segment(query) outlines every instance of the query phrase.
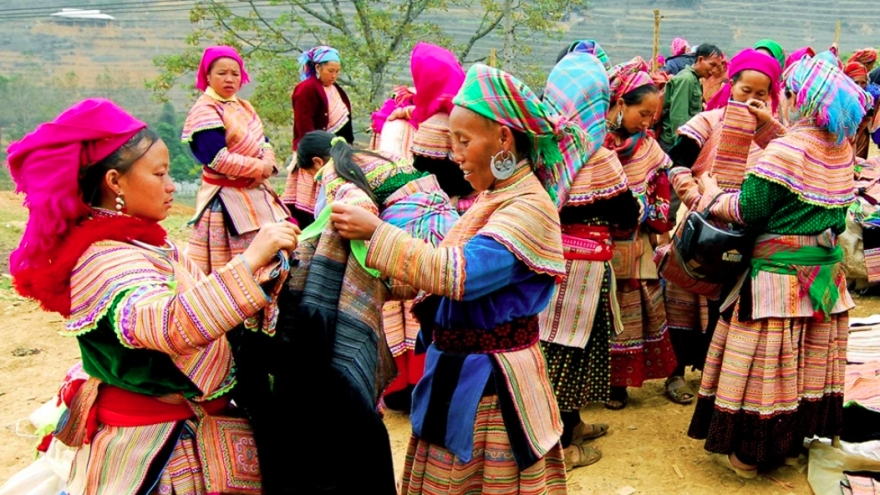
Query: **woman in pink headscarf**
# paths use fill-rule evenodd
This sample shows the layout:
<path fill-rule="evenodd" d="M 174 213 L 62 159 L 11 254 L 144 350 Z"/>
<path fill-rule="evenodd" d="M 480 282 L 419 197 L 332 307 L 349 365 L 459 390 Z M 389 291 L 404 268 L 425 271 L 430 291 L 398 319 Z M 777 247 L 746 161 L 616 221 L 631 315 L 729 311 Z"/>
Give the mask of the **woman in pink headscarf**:
<path fill-rule="evenodd" d="M 261 481 L 254 449 L 245 440 L 235 445 L 245 450 L 230 460 L 229 470 L 217 469 L 223 453 L 203 446 L 226 448 L 220 430 L 205 428 L 205 413 L 229 424 L 230 394 L 237 381 L 227 333 L 270 303 L 256 274 L 276 258 L 279 249 L 292 250 L 297 246 L 297 228 L 286 222 L 263 227 L 243 253 L 207 276 L 171 243 L 159 223 L 168 216 L 175 188 L 170 178 L 168 149 L 158 136 L 109 100 L 95 99 L 82 101 L 9 146 L 9 167 L 18 192 L 25 194 L 30 217 L 20 245 L 10 256 L 10 270 L 18 293 L 38 301 L 45 310 L 58 313 L 68 320 L 61 335 L 77 339 L 82 360 L 68 375 L 58 397 L 69 408 L 53 434 L 43 442 L 60 459 L 72 459 L 64 494 L 110 495 L 144 493 L 178 493 L 181 486 L 204 492 L 223 492 L 227 475 L 259 490 Z"/>
<path fill-rule="evenodd" d="M 757 161 L 763 149 L 770 141 L 784 132 L 784 127 L 772 117 L 771 111 L 777 107 L 781 69 L 777 59 L 753 49 L 745 49 L 730 60 L 730 81 L 710 102 L 710 110 L 700 113 L 679 129 L 679 138 L 669 153 L 674 165 L 670 175 L 673 186 L 686 208 L 693 209 L 696 205 L 694 200 L 693 179 L 708 171 L 723 178 L 724 187 L 730 190 L 738 190 L 745 175 L 745 167 Z M 687 365 L 702 370 L 708 349 L 719 315 L 718 311 L 725 288 L 716 284 L 699 293 L 684 288 L 696 285 L 690 280 L 675 278 L 681 271 L 671 273 L 664 268 L 662 275 L 666 280 L 664 295 L 669 327 L 678 362 L 674 377 L 683 377 Z M 749 148 L 727 146 L 722 151 L 719 146 L 723 142 L 741 142 L 752 141 Z M 678 395 L 693 400 L 694 392 L 689 388 L 681 388 Z M 668 247 L 662 247 L 657 256 L 659 260 L 667 256 L 674 258 Z M 757 122 L 751 113 L 757 114 Z M 670 260 L 665 266 L 674 264 Z"/>
<path fill-rule="evenodd" d="M 251 104 L 236 96 L 242 85 L 251 81 L 241 58 L 233 47 L 215 46 L 205 49 L 197 74 L 196 87 L 204 92 L 192 107 L 184 124 L 181 140 L 188 142 L 195 157 L 203 166 L 202 183 L 197 196 L 196 213 L 190 223 L 194 225 L 188 248 L 188 255 L 207 274 L 223 266 L 246 249 L 262 225 L 287 220 L 291 215 L 266 180 L 277 172 L 275 154 L 264 132 L 262 122 Z"/>

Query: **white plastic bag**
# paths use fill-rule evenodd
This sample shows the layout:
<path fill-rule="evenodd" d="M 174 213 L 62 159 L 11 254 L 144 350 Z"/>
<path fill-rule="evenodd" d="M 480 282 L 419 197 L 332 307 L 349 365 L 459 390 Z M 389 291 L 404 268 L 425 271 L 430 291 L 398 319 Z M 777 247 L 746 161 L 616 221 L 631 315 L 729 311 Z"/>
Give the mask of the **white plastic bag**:
<path fill-rule="evenodd" d="M 814 493 L 824 495 L 833 495 L 841 493 L 840 483 L 846 479 L 843 471 L 880 471 L 880 442 L 868 442 L 856 444 L 844 444 L 844 449 L 839 449 L 815 439 L 810 445 L 809 455 L 808 481 Z"/>

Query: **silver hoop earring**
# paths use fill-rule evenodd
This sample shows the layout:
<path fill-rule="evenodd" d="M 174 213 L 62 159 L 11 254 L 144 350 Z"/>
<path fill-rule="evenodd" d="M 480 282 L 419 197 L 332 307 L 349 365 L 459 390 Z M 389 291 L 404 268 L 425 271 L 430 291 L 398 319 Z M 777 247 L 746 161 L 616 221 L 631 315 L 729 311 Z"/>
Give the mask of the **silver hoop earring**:
<path fill-rule="evenodd" d="M 622 115 L 622 111 L 620 111 L 617 116 L 616 123 L 616 127 L 619 128 L 622 126 L 622 121 L 623 117 Z"/>
<path fill-rule="evenodd" d="M 498 180 L 504 180 L 509 178 L 513 175 L 516 165 L 514 155 L 509 151 L 501 150 L 492 157 L 490 165 L 493 176 Z"/>
<path fill-rule="evenodd" d="M 119 192 L 116 197 L 115 199 L 116 205 L 117 215 L 122 215 L 125 207 L 125 204 L 123 196 L 121 192 Z"/>

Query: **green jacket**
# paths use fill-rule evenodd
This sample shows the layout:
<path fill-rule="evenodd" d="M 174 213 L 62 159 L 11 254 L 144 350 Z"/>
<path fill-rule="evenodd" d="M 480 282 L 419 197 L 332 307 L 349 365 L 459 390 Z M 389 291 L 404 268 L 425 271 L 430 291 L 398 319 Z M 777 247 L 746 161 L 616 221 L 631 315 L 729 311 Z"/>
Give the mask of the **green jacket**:
<path fill-rule="evenodd" d="M 699 113 L 703 111 L 702 88 L 699 78 L 692 66 L 688 66 L 667 83 L 664 94 L 663 112 L 661 117 L 662 129 L 660 136 L 660 141 L 667 146 L 673 145 L 676 141 L 678 128 L 682 126 Z"/>

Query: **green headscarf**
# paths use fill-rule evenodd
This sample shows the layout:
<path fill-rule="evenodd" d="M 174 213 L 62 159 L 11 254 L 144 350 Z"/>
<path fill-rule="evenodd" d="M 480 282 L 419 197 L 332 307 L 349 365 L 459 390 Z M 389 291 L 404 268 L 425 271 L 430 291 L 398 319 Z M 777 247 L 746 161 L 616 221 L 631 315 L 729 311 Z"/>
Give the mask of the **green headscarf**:
<path fill-rule="evenodd" d="M 776 42 L 770 39 L 763 39 L 755 44 L 753 48 L 757 50 L 758 49 L 765 49 L 770 51 L 772 55 L 779 63 L 780 67 L 784 67 L 785 63 L 785 52 L 782 46 Z"/>

